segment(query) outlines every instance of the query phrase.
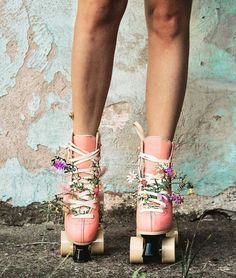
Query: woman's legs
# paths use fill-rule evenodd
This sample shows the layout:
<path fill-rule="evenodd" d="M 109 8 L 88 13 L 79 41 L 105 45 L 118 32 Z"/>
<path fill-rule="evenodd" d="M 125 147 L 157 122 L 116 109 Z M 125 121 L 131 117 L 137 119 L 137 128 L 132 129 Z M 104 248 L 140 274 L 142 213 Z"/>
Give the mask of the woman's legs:
<path fill-rule="evenodd" d="M 159 135 L 166 139 L 173 140 L 175 131 L 182 107 L 185 94 L 188 68 L 189 44 L 189 25 L 191 9 L 191 0 L 145 0 L 145 8 L 149 39 L 148 52 L 147 88 L 146 95 L 146 113 L 148 129 L 148 135 Z"/>
<path fill-rule="evenodd" d="M 72 93 L 72 103 L 74 115 L 73 126 L 74 134 L 88 134 L 95 135 L 100 123 L 101 118 L 107 95 L 110 83 L 112 71 L 114 53 L 115 49 L 117 34 L 120 22 L 127 5 L 127 0 L 112 1 L 110 0 L 80 0 L 78 6 L 78 11 L 74 27 L 74 39 L 73 43 L 71 67 Z"/>

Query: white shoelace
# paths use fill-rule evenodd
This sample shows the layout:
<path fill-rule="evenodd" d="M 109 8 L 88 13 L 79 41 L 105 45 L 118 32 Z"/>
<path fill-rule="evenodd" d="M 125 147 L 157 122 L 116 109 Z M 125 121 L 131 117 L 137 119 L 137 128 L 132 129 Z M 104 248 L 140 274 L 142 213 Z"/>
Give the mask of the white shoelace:
<path fill-rule="evenodd" d="M 141 197 L 146 196 L 148 199 L 148 205 L 144 200 L 140 200 L 140 203 L 142 206 L 141 212 L 150 211 L 163 213 L 165 208 L 166 208 L 166 204 L 164 200 L 168 201 L 169 192 L 165 190 L 161 190 L 157 192 L 155 192 L 148 190 L 148 185 L 155 186 L 156 182 L 161 183 L 161 177 L 157 175 L 149 173 L 144 173 L 144 168 L 145 160 L 152 162 L 157 165 L 159 165 L 163 168 L 167 168 L 170 164 L 170 160 L 159 159 L 152 155 L 144 153 L 141 150 L 138 159 L 138 175 L 139 181 L 138 196 Z M 138 122 L 134 122 L 134 126 L 138 135 L 140 138 L 141 142 L 143 142 L 145 137 L 144 136 L 144 132 L 141 126 Z M 143 186 L 142 183 L 143 179 L 147 182 L 147 186 Z M 156 195 L 160 194 L 161 198 L 161 199 Z"/>
<path fill-rule="evenodd" d="M 95 194 L 93 191 L 95 187 L 95 184 L 91 184 L 94 173 L 100 176 L 100 168 L 91 165 L 90 167 L 81 169 L 79 168 L 76 169 L 76 174 L 84 173 L 88 175 L 80 176 L 79 181 L 84 185 L 84 190 L 80 192 L 76 190 L 77 199 L 73 199 L 70 203 L 70 207 L 75 210 L 78 214 L 74 215 L 73 213 L 72 216 L 74 218 L 92 218 L 94 217 L 91 211 L 95 206 L 97 199 L 94 195 Z M 88 152 L 81 149 L 72 142 L 69 142 L 68 151 L 68 161 L 76 166 L 76 165 L 86 161 L 89 161 L 97 166 L 97 156 L 100 150 L 98 149 L 92 152 Z M 70 150 L 80 155 L 79 157 L 73 157 L 75 158 L 70 157 Z M 70 186 L 74 184 L 72 180 L 68 185 Z"/>
<path fill-rule="evenodd" d="M 148 190 L 148 187 L 145 188 L 145 186 L 141 186 L 138 191 L 138 196 L 142 196 L 146 195 L 148 199 L 149 203 L 153 203 L 154 205 L 150 204 L 148 207 L 145 203 L 144 200 L 141 200 L 142 207 L 141 212 L 150 211 L 163 213 L 166 206 L 164 200 L 168 200 L 169 193 L 165 190 L 158 191 L 158 193 L 157 192 L 153 192 Z M 146 153 L 140 152 L 138 160 L 138 176 L 140 181 L 140 185 L 143 179 L 145 179 L 148 185 L 150 185 L 155 186 L 156 182 L 162 183 L 161 178 L 157 175 L 156 175 L 149 173 L 144 173 L 144 161 L 147 160 L 154 163 L 158 163 L 160 166 L 164 167 L 168 167 L 169 163 L 169 160 L 165 160 L 156 158 L 156 157 Z M 163 200 L 162 201 L 159 197 L 159 200 L 157 194 L 160 194 L 162 196 Z"/>

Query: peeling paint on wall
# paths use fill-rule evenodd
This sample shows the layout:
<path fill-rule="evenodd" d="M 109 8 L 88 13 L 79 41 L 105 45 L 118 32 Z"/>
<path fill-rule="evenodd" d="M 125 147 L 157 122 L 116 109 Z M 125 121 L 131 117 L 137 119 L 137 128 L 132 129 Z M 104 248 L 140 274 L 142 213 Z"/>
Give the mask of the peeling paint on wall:
<path fill-rule="evenodd" d="M 102 116 L 101 126 L 105 127 L 106 128 L 110 128 L 113 132 L 117 132 L 120 128 L 121 131 L 125 126 L 128 120 L 129 120 L 129 116 L 131 112 L 131 110 L 129 104 L 126 102 L 118 102 L 120 103 L 115 103 L 108 106 L 104 109 L 103 118 Z"/>
<path fill-rule="evenodd" d="M 236 113 L 234 105 L 235 101 L 235 96 L 233 91 L 223 91 L 211 88 L 203 87 L 201 82 L 201 88 L 196 84 L 189 86 L 189 95 L 187 96 L 183 111 L 183 117 L 184 125 L 176 132 L 176 137 L 180 139 L 178 143 L 180 148 L 176 155 L 176 168 L 189 176 L 191 180 L 196 186 L 198 194 L 214 196 L 230 186 L 235 186 L 236 182 L 236 174 L 234 170 L 234 162 L 236 161 L 235 128 Z M 191 103 L 203 103 L 192 113 Z"/>
<path fill-rule="evenodd" d="M 191 40 L 190 71 L 190 75 L 192 78 L 205 79 L 209 79 L 211 78 L 216 79 L 220 78 L 224 80 L 235 81 L 235 76 L 236 60 L 234 55 L 229 51 L 229 47 L 233 44 L 235 45 L 235 35 L 229 38 L 227 33 L 223 32 L 227 26 L 229 21 L 235 20 L 235 17 L 232 17 L 232 14 L 235 14 L 236 6 L 235 2 L 218 0 L 211 0 L 206 3 L 206 2 L 202 0 L 200 1 L 194 1 L 193 13 L 192 17 Z M 222 45 L 217 44 L 217 37 L 222 41 Z M 233 25 L 228 30 L 234 30 Z M 224 40 L 226 36 L 227 41 Z"/>
<path fill-rule="evenodd" d="M 60 148 L 58 147 L 60 146 L 65 148 L 71 129 L 70 123 L 67 116 L 69 112 L 68 103 L 60 98 L 57 94 L 53 93 L 49 93 L 45 101 L 45 112 L 42 118 L 33 123 L 29 126 L 27 139 L 27 143 L 33 150 L 38 150 L 38 145 L 40 144 L 56 150 Z M 64 140 L 64 146 L 62 143 Z"/>
<path fill-rule="evenodd" d="M 2 1 L 0 4 L 0 16 L 1 20 L 0 22 L 2 27 L 0 29 L 0 97 L 6 95 L 9 88 L 16 85 L 15 78 L 19 69 L 23 65 L 25 56 L 27 52 L 28 48 L 27 31 L 29 27 L 26 10 L 21 6 L 23 1 L 19 0 L 20 1 Z M 17 52 L 15 56 L 13 61 L 9 43 L 15 40 L 14 49 L 17 44 Z"/>
<path fill-rule="evenodd" d="M 12 203 L 15 205 L 26 205 L 35 201 L 36 200 L 41 202 L 49 199 L 49 196 L 53 196 L 56 192 L 60 185 L 64 181 L 64 177 L 60 173 L 56 172 L 49 171 L 49 169 L 40 170 L 36 173 L 32 173 L 28 172 L 25 168 L 21 166 L 17 158 L 13 158 L 6 161 L 5 165 L 0 169 L 0 180 L 5 182 L 1 184 L 0 191 L 0 199 L 5 200 L 9 198 L 9 195 L 12 199 Z"/>
<path fill-rule="evenodd" d="M 35 0 L 27 2 L 28 18 L 34 34 L 33 41 L 37 46 L 27 64 L 28 67 L 32 67 L 44 72 L 44 79 L 49 82 L 52 81 L 56 72 L 60 72 L 69 80 L 70 65 L 68 61 L 70 61 L 72 34 L 71 30 L 73 26 L 72 16 L 74 12 L 75 5 L 72 5 L 73 1 L 68 1 L 64 2 L 59 0 L 53 1 L 36 1 Z M 54 59 L 48 59 L 52 51 L 56 52 L 55 53 Z"/>
<path fill-rule="evenodd" d="M 25 205 L 34 201 L 46 200 L 55 193 L 63 178 L 51 170 L 50 160 L 55 154 L 62 155 L 69 140 L 72 124 L 68 114 L 71 108 L 70 63 L 74 22 L 77 5 L 76 1 L 22 0 L 1 0 L 0 5 L 0 103 L 1 110 L 0 127 L 0 179 L 0 199 L 12 198 L 15 205 Z M 236 184 L 236 176 L 232 162 L 236 162 L 235 127 L 236 79 L 235 75 L 236 61 L 236 44 L 235 29 L 231 27 L 236 25 L 236 4 L 234 0 L 211 0 L 207 1 L 197 0 L 193 2 L 191 25 L 191 44 L 188 86 L 184 105 L 174 139 L 177 147 L 174 157 L 174 162 L 178 171 L 188 175 L 190 180 L 195 184 L 197 193 L 201 195 L 212 196 L 224 192 Z M 126 176 L 130 170 L 136 170 L 139 140 L 131 124 L 137 120 L 146 128 L 144 109 L 147 53 L 147 34 L 144 15 L 144 2 L 137 0 L 130 0 L 120 28 L 114 66 L 113 77 L 100 128 L 102 139 L 102 164 L 109 168 L 103 179 L 106 192 L 119 194 L 123 193 L 119 198 L 114 196 L 114 201 L 125 196 L 125 192 L 134 192 L 136 188 L 127 184 Z"/>
<path fill-rule="evenodd" d="M 33 117 L 39 108 L 40 102 L 40 97 L 34 94 L 33 93 L 33 97 L 31 102 L 29 104 L 28 102 L 28 106 L 29 112 L 31 117 Z"/>

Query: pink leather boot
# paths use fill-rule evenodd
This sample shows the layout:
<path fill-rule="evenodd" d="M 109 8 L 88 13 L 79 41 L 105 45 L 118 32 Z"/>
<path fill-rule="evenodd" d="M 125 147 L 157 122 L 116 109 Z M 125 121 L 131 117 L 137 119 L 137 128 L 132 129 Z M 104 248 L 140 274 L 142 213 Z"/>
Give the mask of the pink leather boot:
<path fill-rule="evenodd" d="M 137 237 L 131 238 L 131 249 L 130 258 L 131 262 L 143 262 L 143 258 L 146 256 L 152 256 L 157 250 L 149 251 L 145 253 L 143 249 L 143 245 L 149 248 L 156 249 L 159 247 L 153 245 L 153 238 L 150 236 L 169 235 L 174 235 L 175 232 L 172 231 L 172 212 L 171 189 L 171 179 L 169 174 L 172 170 L 172 157 L 174 146 L 172 141 L 163 139 L 159 136 L 144 136 L 144 131 L 139 123 L 135 122 L 134 125 L 140 138 L 140 152 L 138 162 L 138 176 L 139 182 L 137 196 L 138 194 L 137 208 L 136 213 Z M 165 259 L 165 252 L 163 252 L 162 261 L 174 261 L 174 256 L 173 252 L 175 241 L 175 237 L 171 242 L 167 242 L 171 245 L 172 250 L 172 254 L 167 254 L 168 259 Z M 139 252 L 135 249 L 139 247 Z"/>
<path fill-rule="evenodd" d="M 99 212 L 101 192 L 101 185 L 100 176 L 103 174 L 99 166 L 100 154 L 100 148 L 101 144 L 100 139 L 100 133 L 97 132 L 96 136 L 90 135 L 75 135 L 71 131 L 71 139 L 68 145 L 67 165 L 68 173 L 68 181 L 66 185 L 62 187 L 61 191 L 58 195 L 63 197 L 64 209 L 64 221 L 65 231 L 62 231 L 61 236 L 61 255 L 63 256 L 72 255 L 74 260 L 78 262 L 84 262 L 91 259 L 90 254 L 102 254 L 104 250 L 103 230 L 99 227 Z"/>
<path fill-rule="evenodd" d="M 138 189 L 138 200 L 136 217 L 137 229 L 138 234 L 158 235 L 167 233 L 172 228 L 172 203 L 168 197 L 171 193 L 171 189 L 170 186 L 164 187 L 162 180 L 166 174 L 164 169 L 166 169 L 171 166 L 171 162 L 173 150 L 173 143 L 169 140 L 164 140 L 159 136 L 149 136 L 145 138 L 140 136 L 140 140 L 139 169 L 140 181 Z M 139 136 L 143 133 L 140 126 L 136 123 L 135 124 L 136 129 L 142 132 L 138 132 Z"/>

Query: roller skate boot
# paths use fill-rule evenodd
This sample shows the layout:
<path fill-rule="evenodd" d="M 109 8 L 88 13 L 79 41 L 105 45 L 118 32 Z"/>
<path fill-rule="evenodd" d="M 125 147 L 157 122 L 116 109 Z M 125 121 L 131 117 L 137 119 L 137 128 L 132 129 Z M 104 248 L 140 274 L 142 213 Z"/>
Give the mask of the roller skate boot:
<path fill-rule="evenodd" d="M 140 138 L 140 152 L 138 160 L 138 178 L 139 182 L 137 195 L 138 195 L 136 214 L 136 237 L 131 237 L 130 244 L 130 263 L 141 263 L 151 261 L 156 261 L 160 260 L 164 263 L 175 261 L 175 243 L 177 243 L 178 237 L 177 231 L 172 224 L 172 211 L 171 188 L 171 176 L 173 175 L 172 162 L 171 164 L 174 145 L 170 140 L 165 140 L 158 136 L 150 136 L 144 137 L 144 133 L 140 124 L 135 121 L 134 125 Z"/>
<path fill-rule="evenodd" d="M 63 202 L 64 218 L 64 223 L 65 231 L 61 231 L 61 256 L 72 256 L 75 262 L 85 262 L 91 260 L 91 254 L 103 254 L 104 250 L 104 236 L 103 231 L 99 223 L 99 217 L 100 203 L 102 196 L 102 187 L 100 179 L 103 173 L 99 165 L 100 155 L 100 148 L 101 144 L 100 139 L 100 134 L 97 130 L 96 136 L 90 135 L 76 135 L 71 131 L 71 139 L 68 144 L 67 151 L 66 168 L 68 175 L 68 180 L 67 184 L 63 186 L 57 196 L 61 196 Z"/>

